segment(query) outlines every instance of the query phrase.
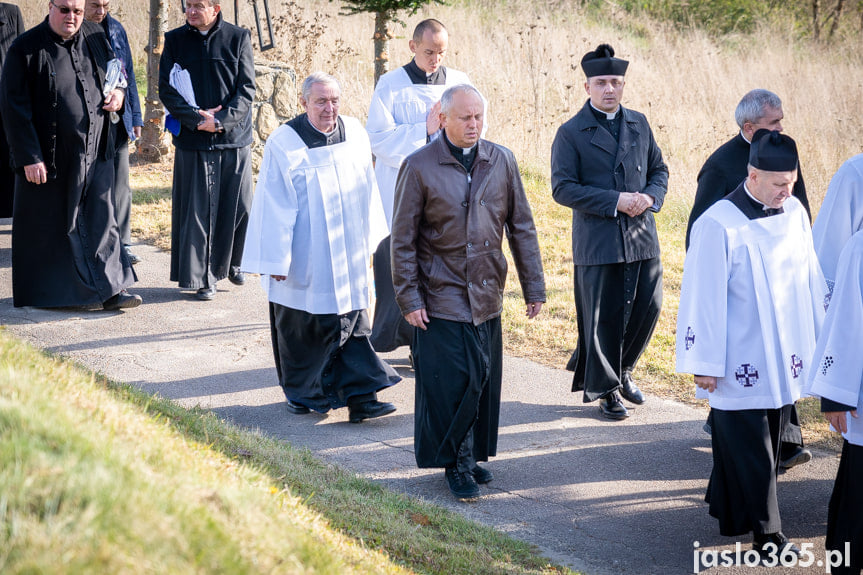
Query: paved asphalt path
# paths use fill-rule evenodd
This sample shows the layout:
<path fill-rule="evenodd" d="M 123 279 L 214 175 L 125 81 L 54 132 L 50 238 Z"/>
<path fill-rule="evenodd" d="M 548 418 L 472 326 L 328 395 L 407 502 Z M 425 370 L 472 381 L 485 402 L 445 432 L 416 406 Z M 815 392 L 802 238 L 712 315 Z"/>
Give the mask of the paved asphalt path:
<path fill-rule="evenodd" d="M 693 550 L 733 550 L 736 539 L 748 550 L 750 538 L 722 538 L 703 500 L 711 465 L 710 438 L 701 430 L 706 411 L 652 396 L 623 423 L 602 419 L 595 404 L 585 405 L 570 390 L 570 373 L 522 359 L 505 357 L 499 453 L 488 465 L 495 477 L 475 503 L 459 503 L 450 496 L 441 470 L 416 469 L 412 449 L 414 383 L 405 348 L 384 356 L 404 378 L 400 384 L 381 393 L 379 399 L 397 404 L 395 414 L 360 424 L 348 424 L 346 408 L 323 415 L 290 415 L 286 410 L 273 363 L 264 293 L 255 279 L 240 287 L 220 281 L 215 301 L 200 302 L 168 281 L 169 255 L 145 244 L 134 247 L 144 261 L 136 267 L 140 282 L 131 290 L 145 299 L 138 309 L 118 312 L 13 308 L 11 286 L 11 220 L 0 220 L 0 321 L 12 333 L 41 348 L 67 356 L 107 376 L 173 399 L 186 406 L 202 406 L 233 422 L 310 449 L 315 454 L 393 489 L 452 509 L 537 546 L 549 558 L 590 574 L 680 574 L 694 572 Z M 784 532 L 796 542 L 812 542 L 815 560 L 822 560 L 826 509 L 838 461 L 835 454 L 816 452 L 814 461 L 783 474 L 778 485 Z M 702 569 L 712 574 L 760 573 L 768 570 L 740 567 Z M 809 569 L 797 568 L 794 573 L 824 573 L 817 563 Z"/>

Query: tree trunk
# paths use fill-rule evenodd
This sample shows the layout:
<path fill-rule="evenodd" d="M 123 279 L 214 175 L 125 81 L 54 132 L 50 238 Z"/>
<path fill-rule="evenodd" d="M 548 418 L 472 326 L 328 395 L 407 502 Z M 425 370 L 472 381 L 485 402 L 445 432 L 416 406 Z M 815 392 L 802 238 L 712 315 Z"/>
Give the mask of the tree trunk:
<path fill-rule="evenodd" d="M 375 57 L 375 72 L 374 81 L 376 85 L 380 76 L 389 71 L 389 41 L 394 37 L 390 30 L 393 19 L 391 13 L 387 12 L 375 12 L 375 19 L 374 45 Z"/>
<path fill-rule="evenodd" d="M 836 5 L 833 11 L 833 19 L 828 35 L 828 40 L 832 40 L 838 27 L 839 20 L 843 11 L 844 5 L 844 0 L 837 0 Z"/>
<path fill-rule="evenodd" d="M 820 25 L 819 16 L 820 0 L 812 0 L 812 13 L 813 37 L 815 41 L 820 41 Z"/>
<path fill-rule="evenodd" d="M 148 55 L 147 70 L 147 92 L 145 100 L 144 123 L 142 130 L 142 135 L 137 147 L 141 157 L 149 161 L 158 161 L 168 150 L 162 139 L 164 115 L 163 107 L 158 96 L 159 62 L 164 46 L 164 35 L 166 23 L 164 0 L 150 0 L 149 25 L 149 41 L 146 51 Z"/>

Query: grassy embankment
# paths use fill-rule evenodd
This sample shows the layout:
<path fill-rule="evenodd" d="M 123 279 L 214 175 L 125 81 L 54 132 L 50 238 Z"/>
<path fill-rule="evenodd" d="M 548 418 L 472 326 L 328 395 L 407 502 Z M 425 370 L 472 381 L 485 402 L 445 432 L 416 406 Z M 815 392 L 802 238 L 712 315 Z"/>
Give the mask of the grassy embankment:
<path fill-rule="evenodd" d="M 50 358 L 0 331 L 0 573 L 86 574 L 121 573 L 312 573 L 569 573 L 547 564 L 530 546 L 468 521 L 456 514 L 387 491 L 371 482 L 312 458 L 307 451 L 292 449 L 288 444 L 232 427 L 205 410 L 184 410 L 175 404 L 105 380 L 65 360 Z"/>

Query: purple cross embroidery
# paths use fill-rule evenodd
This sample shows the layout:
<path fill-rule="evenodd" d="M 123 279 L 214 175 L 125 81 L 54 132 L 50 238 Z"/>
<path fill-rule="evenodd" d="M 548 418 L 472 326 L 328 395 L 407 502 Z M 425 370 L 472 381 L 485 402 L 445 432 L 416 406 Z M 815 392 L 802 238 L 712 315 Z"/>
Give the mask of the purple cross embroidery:
<path fill-rule="evenodd" d="M 687 332 L 685 338 L 685 347 L 687 351 L 691 349 L 694 345 L 695 341 L 695 334 L 691 328 L 692 327 L 687 327 Z"/>
<path fill-rule="evenodd" d="M 791 357 L 791 371 L 792 375 L 795 379 L 799 377 L 803 370 L 803 362 L 801 358 L 794 353 Z"/>
<path fill-rule="evenodd" d="M 735 373 L 737 381 L 744 387 L 753 387 L 758 381 L 758 371 L 750 364 L 746 363 L 737 368 Z"/>

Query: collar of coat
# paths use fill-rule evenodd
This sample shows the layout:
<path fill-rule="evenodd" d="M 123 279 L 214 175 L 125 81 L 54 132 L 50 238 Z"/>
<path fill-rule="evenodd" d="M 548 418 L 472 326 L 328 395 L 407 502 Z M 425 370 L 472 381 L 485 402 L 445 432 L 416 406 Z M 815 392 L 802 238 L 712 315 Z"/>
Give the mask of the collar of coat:
<path fill-rule="evenodd" d="M 446 142 L 443 132 L 439 137 L 435 139 L 432 143 L 436 147 L 439 164 L 452 164 L 461 165 L 459 161 L 455 158 Z M 477 148 L 476 157 L 473 164 L 474 170 L 480 162 L 490 162 L 490 150 L 491 144 L 487 141 L 480 139 L 477 144 Z"/>
<path fill-rule="evenodd" d="M 591 109 L 589 100 L 587 100 L 582 108 L 575 116 L 577 130 L 582 131 L 594 130 L 591 143 L 611 154 L 616 156 L 619 150 L 625 152 L 633 142 L 637 141 L 640 133 L 638 127 L 640 121 L 637 114 L 621 105 L 620 110 L 622 121 L 619 142 L 614 138 L 605 127 L 601 126 Z"/>

